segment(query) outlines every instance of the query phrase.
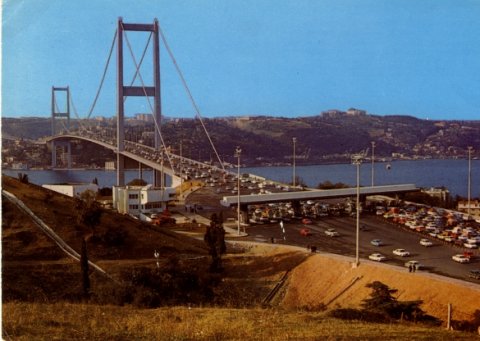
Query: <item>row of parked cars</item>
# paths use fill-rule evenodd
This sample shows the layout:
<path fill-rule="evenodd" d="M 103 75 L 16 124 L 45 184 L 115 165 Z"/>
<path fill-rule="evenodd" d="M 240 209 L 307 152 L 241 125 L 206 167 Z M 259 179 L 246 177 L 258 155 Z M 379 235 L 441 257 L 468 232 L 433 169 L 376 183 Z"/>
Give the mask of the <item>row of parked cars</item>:
<path fill-rule="evenodd" d="M 384 218 L 391 220 L 395 223 L 401 224 L 413 230 L 449 243 L 458 246 L 469 249 L 478 249 L 480 242 L 480 225 L 473 220 L 464 220 L 464 215 L 461 213 L 443 209 L 427 208 L 410 205 L 404 208 L 393 207 L 386 211 L 381 209 L 377 210 L 377 215 L 383 215 Z"/>

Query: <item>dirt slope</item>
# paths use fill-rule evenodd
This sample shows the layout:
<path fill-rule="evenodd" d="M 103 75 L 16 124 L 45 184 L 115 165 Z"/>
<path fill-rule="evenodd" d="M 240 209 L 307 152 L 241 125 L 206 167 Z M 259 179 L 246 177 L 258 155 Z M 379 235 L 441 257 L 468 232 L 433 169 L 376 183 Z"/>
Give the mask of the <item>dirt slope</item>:
<path fill-rule="evenodd" d="M 480 285 L 470 283 L 421 272 L 411 273 L 404 269 L 384 264 L 379 264 L 367 261 L 363 261 L 358 268 L 353 268 L 350 260 L 342 256 L 316 254 L 310 257 L 292 271 L 289 277 L 288 287 L 282 305 L 289 308 L 298 307 L 313 307 L 324 305 L 328 308 L 341 307 L 359 307 L 361 301 L 369 295 L 371 290 L 365 287 L 369 282 L 380 281 L 390 287 L 398 290 L 397 294 L 398 300 L 423 300 L 422 310 L 445 321 L 447 314 L 447 304 L 451 303 L 453 307 L 453 320 L 470 320 L 474 311 L 480 308 Z"/>

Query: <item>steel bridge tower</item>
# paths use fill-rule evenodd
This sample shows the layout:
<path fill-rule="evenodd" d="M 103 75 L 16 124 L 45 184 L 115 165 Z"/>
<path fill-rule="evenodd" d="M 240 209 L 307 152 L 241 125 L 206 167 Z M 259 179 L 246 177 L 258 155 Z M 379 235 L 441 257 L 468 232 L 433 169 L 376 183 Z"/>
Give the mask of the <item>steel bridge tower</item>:
<path fill-rule="evenodd" d="M 152 24 L 123 23 L 121 16 L 118 20 L 117 35 L 117 186 L 125 186 L 125 176 L 124 172 L 125 162 L 125 157 L 119 153 L 125 151 L 124 140 L 124 98 L 130 96 L 143 96 L 154 97 L 154 103 L 153 112 L 155 124 L 158 128 L 155 131 L 155 148 L 159 151 L 161 144 L 160 134 L 161 110 L 160 87 L 159 44 L 159 32 L 158 21 L 156 18 Z M 154 75 L 153 79 L 154 83 L 153 86 L 125 86 L 123 74 L 123 39 L 125 31 L 149 32 L 153 32 L 153 71 Z M 163 183 L 161 172 L 154 170 L 154 186 L 158 186 Z"/>
<path fill-rule="evenodd" d="M 51 107 L 51 132 L 53 137 L 57 134 L 56 127 L 56 118 L 65 119 L 65 117 L 67 122 L 66 127 L 67 131 L 70 131 L 70 92 L 69 87 L 58 87 L 52 86 Z M 65 155 L 65 149 L 66 147 L 67 163 L 67 167 L 70 169 L 72 165 L 71 160 L 71 145 L 70 141 L 58 141 L 52 140 L 52 166 L 53 168 L 57 167 L 57 147 L 63 147 L 63 155 Z M 59 110 L 56 100 L 56 92 L 65 93 L 66 99 L 66 111 L 64 112 Z"/>

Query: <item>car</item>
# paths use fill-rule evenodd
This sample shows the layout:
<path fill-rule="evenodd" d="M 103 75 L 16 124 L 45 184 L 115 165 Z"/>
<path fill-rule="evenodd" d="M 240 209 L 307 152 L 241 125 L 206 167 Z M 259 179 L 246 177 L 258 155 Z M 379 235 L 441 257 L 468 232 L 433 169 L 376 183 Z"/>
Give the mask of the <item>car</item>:
<path fill-rule="evenodd" d="M 368 256 L 370 257 L 367 257 L 371 260 L 378 261 L 378 262 L 385 261 L 387 259 L 386 256 L 383 255 L 379 253 L 374 253 Z"/>
<path fill-rule="evenodd" d="M 399 248 L 400 249 L 397 249 L 393 250 L 393 254 L 394 254 L 398 256 L 405 257 L 410 256 L 410 254 L 407 250 Z"/>
<path fill-rule="evenodd" d="M 470 270 L 469 274 L 468 272 L 468 277 L 476 279 L 480 279 L 480 270 L 476 269 L 477 270 Z"/>
<path fill-rule="evenodd" d="M 311 236 L 312 234 L 310 230 L 311 229 L 306 228 L 302 228 L 300 231 L 300 234 L 303 236 Z"/>
<path fill-rule="evenodd" d="M 427 247 L 433 246 L 433 243 L 428 239 L 424 238 L 422 239 L 421 239 L 419 243 L 420 243 L 420 245 Z"/>
<path fill-rule="evenodd" d="M 302 224 L 307 225 L 312 224 L 312 220 L 311 220 L 307 218 L 303 218 L 302 220 Z"/>
<path fill-rule="evenodd" d="M 335 230 L 336 229 L 330 228 L 326 230 L 325 233 L 327 236 L 334 237 L 339 236 L 339 233 Z"/>
<path fill-rule="evenodd" d="M 370 243 L 375 246 L 382 246 L 383 244 L 381 240 L 379 239 L 373 239 Z"/>
<path fill-rule="evenodd" d="M 476 279 L 480 279 L 480 270 L 478 269 L 473 269 L 475 270 L 470 270 L 468 276 L 468 277 Z"/>
<path fill-rule="evenodd" d="M 467 248 L 474 249 L 474 248 L 478 248 L 478 245 L 476 244 L 470 243 L 466 242 L 468 243 L 464 243 L 463 246 Z"/>
<path fill-rule="evenodd" d="M 418 270 L 424 267 L 424 266 L 417 261 L 415 260 L 412 260 L 405 262 L 404 266 L 408 268 L 410 268 L 412 266 L 417 270 Z"/>
<path fill-rule="evenodd" d="M 453 260 L 460 263 L 468 263 L 470 262 L 470 258 L 462 254 L 455 254 L 457 255 L 452 256 L 452 260 Z"/>

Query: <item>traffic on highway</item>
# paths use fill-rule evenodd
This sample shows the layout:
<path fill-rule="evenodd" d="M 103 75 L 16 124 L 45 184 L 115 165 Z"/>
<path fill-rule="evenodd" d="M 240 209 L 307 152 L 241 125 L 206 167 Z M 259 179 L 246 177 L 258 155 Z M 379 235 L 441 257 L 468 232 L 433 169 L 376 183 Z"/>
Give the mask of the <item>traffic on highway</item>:
<path fill-rule="evenodd" d="M 480 236 L 477 223 L 464 221 L 442 211 L 438 212 L 422 208 L 409 215 L 415 223 L 406 224 L 408 218 L 402 223 L 397 219 L 402 212 L 396 207 L 388 209 L 384 208 L 362 213 L 360 218 L 359 245 L 360 260 L 367 259 L 404 267 L 406 271 L 425 271 L 460 279 L 480 283 L 475 275 L 480 267 L 480 256 L 477 247 L 467 247 L 463 244 L 476 244 L 476 236 Z M 262 215 L 267 216 L 265 208 L 255 207 L 250 208 L 250 224 L 246 229 L 249 239 L 262 242 L 287 244 L 303 247 L 321 252 L 327 252 L 354 257 L 356 248 L 356 221 L 353 214 L 339 212 L 340 203 L 332 204 L 333 210 L 326 210 L 331 205 L 310 202 L 301 206 L 323 207 L 324 211 L 317 209 L 318 215 L 306 217 L 292 217 L 285 220 L 257 218 Z M 428 225 L 436 228 L 419 228 L 420 224 L 427 225 L 430 220 L 436 223 Z M 276 211 L 271 204 L 269 211 Z M 288 203 L 285 208 L 290 208 Z"/>

